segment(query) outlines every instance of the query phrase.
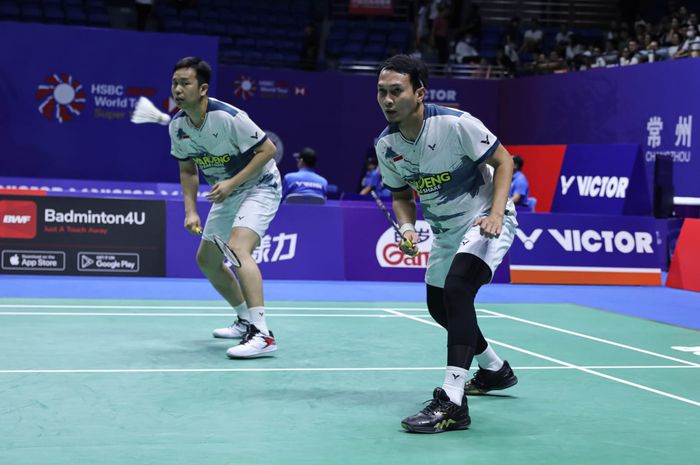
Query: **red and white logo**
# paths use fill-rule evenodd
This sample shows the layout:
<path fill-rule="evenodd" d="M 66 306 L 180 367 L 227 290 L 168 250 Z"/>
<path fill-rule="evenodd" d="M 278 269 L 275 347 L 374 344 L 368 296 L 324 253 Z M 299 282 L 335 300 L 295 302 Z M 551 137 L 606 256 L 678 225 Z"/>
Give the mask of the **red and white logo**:
<path fill-rule="evenodd" d="M 35 202 L 31 201 L 22 201 L 0 200 L 0 238 L 25 239 L 32 239 L 36 236 L 37 224 L 37 207 Z"/>
<path fill-rule="evenodd" d="M 86 95 L 81 84 L 70 75 L 66 73 L 54 74 L 45 79 L 44 83 L 39 85 L 35 96 L 36 100 L 40 102 L 38 109 L 46 118 L 50 120 L 54 119 L 61 123 L 68 121 L 81 114 L 86 102 Z"/>
<path fill-rule="evenodd" d="M 428 259 L 433 239 L 432 231 L 426 221 L 418 220 L 415 225 L 421 239 L 418 244 L 418 255 L 414 257 L 404 254 L 399 248 L 397 234 L 390 226 L 379 238 L 375 247 L 376 258 L 380 266 L 384 268 L 427 268 Z"/>
<path fill-rule="evenodd" d="M 251 77 L 241 76 L 242 77 L 234 82 L 234 95 L 241 98 L 245 100 L 250 97 L 254 96 L 257 89 L 255 81 L 250 78 Z"/>

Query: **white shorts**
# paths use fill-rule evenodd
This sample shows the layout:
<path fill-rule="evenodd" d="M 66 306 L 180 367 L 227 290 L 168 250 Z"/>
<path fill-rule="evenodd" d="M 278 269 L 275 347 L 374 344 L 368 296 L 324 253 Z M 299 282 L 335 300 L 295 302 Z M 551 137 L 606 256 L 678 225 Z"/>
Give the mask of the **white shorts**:
<path fill-rule="evenodd" d="M 220 203 L 213 204 L 209 212 L 203 232 L 203 239 L 216 235 L 227 242 L 233 228 L 244 227 L 252 230 L 262 238 L 279 208 L 281 197 L 280 183 L 274 185 L 262 184 L 239 192 L 235 192 Z"/>
<path fill-rule="evenodd" d="M 482 259 L 490 268 L 492 277 L 511 245 L 516 235 L 517 221 L 514 216 L 506 214 L 501 234 L 496 238 L 487 238 L 481 235 L 479 226 L 456 228 L 445 233 L 435 235 L 431 249 L 425 279 L 426 284 L 444 289 L 445 281 L 454 257 L 458 253 L 469 253 Z"/>

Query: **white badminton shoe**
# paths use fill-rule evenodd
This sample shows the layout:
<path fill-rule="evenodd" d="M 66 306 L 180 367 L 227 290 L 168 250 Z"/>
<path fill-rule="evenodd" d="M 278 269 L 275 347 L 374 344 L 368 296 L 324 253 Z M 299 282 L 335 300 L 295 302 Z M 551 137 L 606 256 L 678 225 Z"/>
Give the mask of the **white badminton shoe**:
<path fill-rule="evenodd" d="M 249 331 L 250 325 L 248 321 L 237 318 L 235 322 L 228 327 L 215 329 L 213 332 L 213 337 L 217 338 L 234 339 L 244 338 L 242 337 Z"/>
<path fill-rule="evenodd" d="M 227 356 L 230 358 L 252 358 L 262 356 L 277 350 L 277 346 L 272 332 L 268 335 L 264 334 L 253 325 L 250 325 L 249 330 L 238 345 L 232 347 L 227 350 Z"/>

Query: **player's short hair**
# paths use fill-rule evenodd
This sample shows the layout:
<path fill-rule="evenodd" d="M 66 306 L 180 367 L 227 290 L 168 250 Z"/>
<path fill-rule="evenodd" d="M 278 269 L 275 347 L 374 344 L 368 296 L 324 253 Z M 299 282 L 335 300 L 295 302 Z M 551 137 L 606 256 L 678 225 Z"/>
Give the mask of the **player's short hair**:
<path fill-rule="evenodd" d="M 513 162 L 516 168 L 520 169 L 524 166 L 524 162 L 523 158 L 518 155 L 516 155 L 512 157 Z"/>
<path fill-rule="evenodd" d="M 178 69 L 189 68 L 193 68 L 196 73 L 196 77 L 199 84 L 209 83 L 211 78 L 212 72 L 211 66 L 207 62 L 200 58 L 193 56 L 183 58 L 176 63 L 174 67 L 173 72 L 177 71 Z"/>
<path fill-rule="evenodd" d="M 389 58 L 382 63 L 379 68 L 378 75 L 384 70 L 394 71 L 399 73 L 408 75 L 412 84 L 414 91 L 422 87 L 427 87 L 428 81 L 428 70 L 425 64 L 422 60 L 403 54 L 398 54 Z"/>

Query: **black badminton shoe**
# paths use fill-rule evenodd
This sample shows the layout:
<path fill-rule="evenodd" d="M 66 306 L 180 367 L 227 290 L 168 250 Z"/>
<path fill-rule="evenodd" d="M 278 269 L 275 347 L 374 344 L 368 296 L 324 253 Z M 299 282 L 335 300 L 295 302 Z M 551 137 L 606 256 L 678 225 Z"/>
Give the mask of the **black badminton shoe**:
<path fill-rule="evenodd" d="M 482 395 L 495 390 L 502 390 L 513 386 L 517 384 L 518 380 L 508 362 L 504 361 L 503 365 L 500 370 L 495 371 L 487 370 L 480 367 L 476 372 L 473 378 L 466 383 L 465 388 L 465 395 Z"/>
<path fill-rule="evenodd" d="M 447 394 L 441 387 L 436 387 L 433 392 L 433 398 L 428 405 L 416 414 L 406 418 L 401 422 L 401 426 L 409 432 L 416 433 L 439 433 L 454 430 L 466 429 L 470 425 L 471 421 L 466 396 L 461 406 L 454 403 L 450 400 Z"/>

